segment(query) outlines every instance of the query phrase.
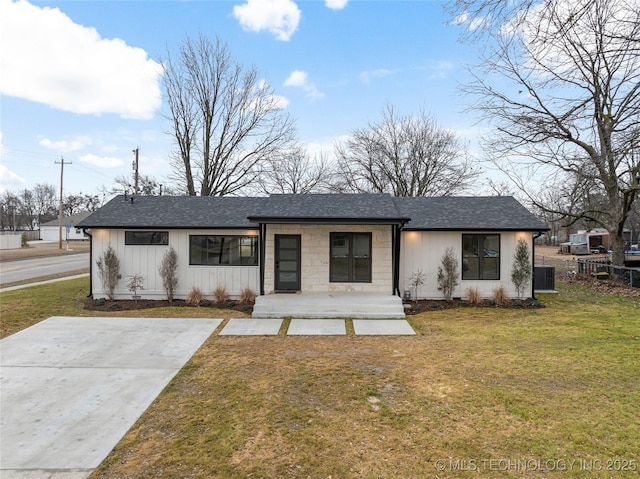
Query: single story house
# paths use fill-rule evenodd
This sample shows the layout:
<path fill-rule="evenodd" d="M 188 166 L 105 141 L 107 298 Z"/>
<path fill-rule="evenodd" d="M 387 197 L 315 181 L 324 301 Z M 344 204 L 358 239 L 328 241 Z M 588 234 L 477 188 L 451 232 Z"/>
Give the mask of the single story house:
<path fill-rule="evenodd" d="M 383 194 L 279 194 L 264 197 L 118 196 L 78 224 L 91 236 L 91 295 L 95 298 L 105 297 L 96 262 L 111 245 L 119 259 L 122 278 L 115 291 L 116 300 L 132 297 L 126 286 L 128 276 L 139 275 L 144 278 L 144 290 L 137 292 L 145 299 L 162 299 L 166 298 L 158 268 L 166 252 L 173 247 L 178 257 L 176 298 L 185 298 L 196 285 L 209 299 L 217 287 L 223 286 L 231 297 L 237 297 L 245 287 L 260 295 L 282 292 L 358 292 L 402 296 L 411 289 L 409 277 L 421 270 L 425 281 L 417 290 L 417 298 L 442 299 L 437 287 L 437 269 L 446 250 L 451 247 L 458 262 L 459 282 L 453 297 L 464 297 L 467 288 L 477 288 L 482 297 L 491 297 L 495 288 L 502 286 L 514 298 L 517 294 L 510 278 L 517 240 L 526 239 L 533 258 L 535 237 L 549 228 L 512 197 L 435 197 L 401 198 Z"/>
<path fill-rule="evenodd" d="M 82 229 L 77 226 L 78 223 L 88 217 L 92 212 L 82 212 L 69 216 L 63 217 L 62 222 L 62 240 L 85 240 L 88 238 Z M 58 218 L 44 223 L 40 225 L 40 240 L 47 241 L 59 241 L 60 236 L 60 222 Z"/>

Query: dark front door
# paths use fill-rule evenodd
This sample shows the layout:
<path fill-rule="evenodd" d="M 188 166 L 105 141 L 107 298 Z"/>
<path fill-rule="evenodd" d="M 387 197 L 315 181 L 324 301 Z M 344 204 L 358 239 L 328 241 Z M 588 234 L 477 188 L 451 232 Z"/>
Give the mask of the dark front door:
<path fill-rule="evenodd" d="M 299 291 L 301 288 L 301 276 L 300 272 L 301 252 L 301 239 L 300 235 L 275 235 L 275 287 L 276 291 Z"/>

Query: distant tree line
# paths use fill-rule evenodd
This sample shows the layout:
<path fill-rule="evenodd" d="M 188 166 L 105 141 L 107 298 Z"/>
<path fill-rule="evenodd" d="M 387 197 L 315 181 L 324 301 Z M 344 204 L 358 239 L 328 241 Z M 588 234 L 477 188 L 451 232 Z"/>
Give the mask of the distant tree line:
<path fill-rule="evenodd" d="M 59 217 L 59 197 L 55 187 L 48 184 L 36 184 L 34 188 L 15 191 L 7 190 L 0 195 L 0 229 L 4 231 L 9 230 L 35 230 L 42 224 L 55 219 Z M 63 196 L 63 216 L 69 216 L 86 211 L 96 211 L 104 202 L 98 194 L 87 194 L 81 193 Z"/>

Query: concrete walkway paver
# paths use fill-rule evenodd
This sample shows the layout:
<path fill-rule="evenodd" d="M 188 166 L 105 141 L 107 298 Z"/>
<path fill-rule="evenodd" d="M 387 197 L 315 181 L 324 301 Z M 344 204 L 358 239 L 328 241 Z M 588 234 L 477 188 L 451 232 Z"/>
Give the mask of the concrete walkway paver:
<path fill-rule="evenodd" d="M 415 332 L 409 323 L 405 320 L 381 320 L 375 319 L 371 320 L 361 319 L 354 319 L 353 321 L 354 331 L 356 335 L 415 335 Z"/>
<path fill-rule="evenodd" d="M 1 478 L 55 477 L 86 478 L 100 463 L 157 396 L 223 320 L 213 319 L 52 317 L 0 341 L 0 360 L 2 367 L 0 374 L 0 474 Z"/>
<path fill-rule="evenodd" d="M 239 318 L 231 318 L 219 334 L 222 336 L 229 335 L 276 335 L 278 334 L 283 321 L 282 319 L 261 319 Z"/>
<path fill-rule="evenodd" d="M 292 319 L 288 328 L 287 335 L 346 335 L 346 326 L 344 320 L 336 319 Z"/>

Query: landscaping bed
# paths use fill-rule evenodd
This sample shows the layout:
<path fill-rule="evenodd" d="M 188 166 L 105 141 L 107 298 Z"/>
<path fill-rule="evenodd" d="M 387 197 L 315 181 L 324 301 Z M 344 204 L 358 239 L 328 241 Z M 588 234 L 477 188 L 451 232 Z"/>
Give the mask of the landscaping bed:
<path fill-rule="evenodd" d="M 207 300 L 203 300 L 197 305 L 192 304 L 184 300 L 174 300 L 171 305 L 168 300 L 151 300 L 141 299 L 136 301 L 132 300 L 125 300 L 89 299 L 84 302 L 84 310 L 109 312 L 140 310 L 156 308 L 163 308 L 171 306 L 175 307 L 194 308 L 207 308 L 221 310 L 219 309 L 238 311 L 247 314 L 251 314 L 253 307 L 253 302 L 249 303 L 230 300 L 225 302 L 215 302 Z"/>
<path fill-rule="evenodd" d="M 484 300 L 472 303 L 463 299 L 454 299 L 450 301 L 440 300 L 428 300 L 404 301 L 404 305 L 410 305 L 410 307 L 405 309 L 405 313 L 409 315 L 419 314 L 425 312 L 442 310 L 443 309 L 470 308 L 495 308 L 522 309 L 536 309 L 545 307 L 543 303 L 537 300 L 531 299 L 526 299 L 522 300 L 514 299 L 497 303 L 492 300 Z"/>

